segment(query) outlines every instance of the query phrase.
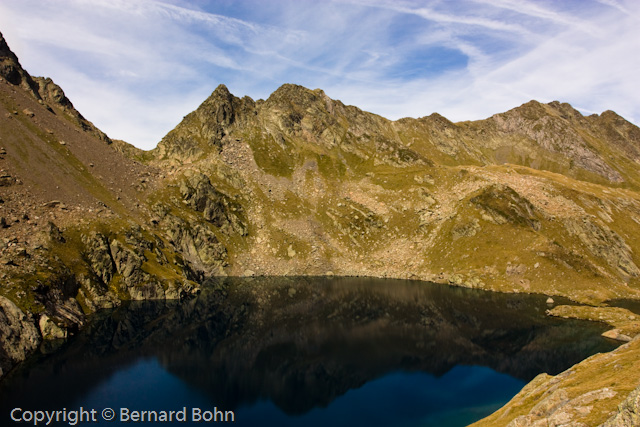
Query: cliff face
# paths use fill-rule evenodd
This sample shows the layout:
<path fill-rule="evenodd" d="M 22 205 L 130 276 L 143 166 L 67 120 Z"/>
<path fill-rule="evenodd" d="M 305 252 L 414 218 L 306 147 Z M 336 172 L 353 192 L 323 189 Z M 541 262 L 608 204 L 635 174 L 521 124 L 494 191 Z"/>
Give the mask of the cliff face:
<path fill-rule="evenodd" d="M 481 121 L 453 123 L 437 114 L 421 118 L 392 121 L 329 98 L 323 91 L 285 84 L 264 101 L 235 97 L 222 85 L 148 153 L 109 138 L 84 118 L 53 80 L 29 76 L 0 35 L 0 200 L 1 296 L 13 302 L 26 317 L 9 328 L 15 332 L 26 322 L 38 326 L 36 341 L 44 335 L 66 335 L 84 323 L 84 315 L 127 299 L 176 298 L 194 292 L 207 277 L 225 275 L 350 275 L 423 279 L 488 290 L 562 295 L 583 302 L 597 303 L 620 298 L 640 298 L 640 167 L 640 129 L 611 111 L 585 117 L 568 104 L 531 102 Z M 0 360 L 5 371 L 23 356 L 5 349 Z"/>

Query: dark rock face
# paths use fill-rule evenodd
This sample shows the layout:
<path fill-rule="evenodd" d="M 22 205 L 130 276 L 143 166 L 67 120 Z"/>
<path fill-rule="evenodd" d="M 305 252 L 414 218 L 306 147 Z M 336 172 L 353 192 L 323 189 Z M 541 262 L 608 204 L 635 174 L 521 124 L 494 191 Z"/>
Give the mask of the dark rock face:
<path fill-rule="evenodd" d="M 40 335 L 32 320 L 13 303 L 4 297 L 0 295 L 0 378 L 17 363 L 25 359 L 29 353 L 36 349 L 41 340 Z"/>
<path fill-rule="evenodd" d="M 115 271 L 115 264 L 110 251 L 110 246 L 108 241 L 105 236 L 94 231 L 90 236 L 84 236 L 83 241 L 86 247 L 85 255 L 90 267 L 93 272 L 100 280 L 102 284 L 106 286 L 111 280 Z"/>
<path fill-rule="evenodd" d="M 519 226 L 530 227 L 534 230 L 539 231 L 541 227 L 541 222 L 535 209 L 529 200 L 521 196 L 511 188 L 500 186 L 493 186 L 483 190 L 481 194 L 472 198 L 470 201 L 483 213 L 491 217 L 497 223 L 510 223 Z"/>
<path fill-rule="evenodd" d="M 192 209 L 198 212 L 202 212 L 205 219 L 213 224 L 223 232 L 229 235 L 236 234 L 243 236 L 247 234 L 247 228 L 241 219 L 242 213 L 242 206 L 217 190 L 212 186 L 208 177 L 202 174 L 193 174 L 191 177 L 183 181 L 180 186 L 180 191 L 185 202 L 187 202 Z"/>
<path fill-rule="evenodd" d="M 38 91 L 38 86 L 27 72 L 22 68 L 16 55 L 12 52 L 2 34 L 0 32 L 0 76 L 4 78 L 12 84 L 23 88 L 33 94 L 36 98 L 40 98 Z"/>
<path fill-rule="evenodd" d="M 197 223 L 193 224 L 189 224 L 182 219 L 172 215 L 167 215 L 163 223 L 170 242 L 176 250 L 180 252 L 188 264 L 179 262 L 191 276 L 187 275 L 187 277 L 198 277 L 201 279 L 203 273 L 212 274 L 219 274 L 223 271 L 220 269 L 226 265 L 226 258 L 227 252 L 225 247 L 219 241 L 215 234 L 204 224 Z M 200 272 L 200 274 L 194 273 L 194 270 Z"/>
<path fill-rule="evenodd" d="M 83 256 L 89 268 L 89 274 L 81 276 L 82 294 L 86 303 L 92 307 L 106 308 L 116 306 L 123 299 L 132 299 L 137 300 L 152 299 L 177 298 L 196 291 L 197 285 L 187 282 L 193 279 L 200 280 L 202 277 L 193 272 L 190 265 L 178 259 L 171 264 L 163 251 L 165 247 L 163 241 L 157 236 L 153 241 L 144 236 L 139 227 L 133 227 L 120 236 L 108 237 L 98 232 L 81 236 L 84 245 Z M 186 243 L 183 234 L 188 227 L 178 226 L 172 229 L 176 230 L 177 248 L 188 252 L 191 247 L 199 247 L 203 253 L 213 253 L 216 261 L 222 257 L 217 251 L 215 235 L 208 235 L 209 239 L 191 240 Z M 155 274 L 149 273 L 156 270 Z M 167 276 L 173 276 L 170 280 Z"/>
<path fill-rule="evenodd" d="M 154 151 L 159 158 L 171 158 L 183 161 L 192 161 L 202 158 L 211 152 L 219 152 L 222 148 L 231 129 L 250 123 L 250 118 L 255 115 L 255 103 L 250 97 L 238 98 L 232 95 L 224 85 L 220 85 L 214 91 L 195 111 L 187 115 L 179 125 L 165 136 Z"/>

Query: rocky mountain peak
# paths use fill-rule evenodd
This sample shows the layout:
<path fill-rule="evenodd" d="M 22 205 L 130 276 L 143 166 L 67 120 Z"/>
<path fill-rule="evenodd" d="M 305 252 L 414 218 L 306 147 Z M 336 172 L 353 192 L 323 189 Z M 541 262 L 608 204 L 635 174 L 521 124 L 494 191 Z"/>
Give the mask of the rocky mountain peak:
<path fill-rule="evenodd" d="M 0 35 L 0 76 L 7 80 L 11 84 L 21 87 L 43 104 L 53 113 L 55 108 L 71 118 L 74 123 L 84 131 L 110 144 L 112 142 L 110 138 L 79 113 L 65 94 L 61 87 L 54 83 L 51 78 L 39 77 L 32 77 L 21 65 L 17 57 L 9 47 L 1 32 Z"/>
<path fill-rule="evenodd" d="M 246 95 L 243 99 L 233 96 L 224 84 L 220 84 L 204 102 L 193 112 L 187 115 L 172 131 L 167 134 L 153 151 L 155 157 L 162 159 L 170 158 L 182 161 L 191 161 L 202 158 L 211 152 L 217 152 L 221 149 L 224 137 L 228 135 L 232 129 L 246 123 L 248 119 L 256 114 L 256 102 Z"/>
<path fill-rule="evenodd" d="M 562 103 L 558 101 L 553 101 L 547 104 L 550 107 L 555 111 L 563 118 L 568 120 L 572 120 L 578 122 L 584 122 L 584 116 L 577 110 L 568 103 Z"/>
<path fill-rule="evenodd" d="M 485 120 L 454 123 L 437 113 L 418 119 L 403 119 L 393 122 L 330 98 L 320 89 L 312 90 L 296 84 L 283 84 L 264 101 L 255 102 L 249 97 L 239 98 L 231 94 L 225 85 L 220 85 L 196 111 L 187 116 L 160 144 L 156 152 L 160 158 L 176 158 L 186 161 L 216 156 L 229 136 L 241 139 L 260 131 L 259 144 L 268 150 L 281 149 L 296 149 L 297 143 L 336 147 L 360 158 L 397 164 L 411 164 L 419 159 L 425 164 L 444 162 L 448 164 L 494 164 L 511 163 L 560 172 L 570 176 L 590 180 L 622 183 L 630 180 L 640 184 L 640 176 L 619 169 L 619 163 L 601 154 L 607 145 L 615 144 L 624 158 L 640 159 L 640 129 L 621 118 L 615 120 L 615 113 L 604 113 L 600 118 L 586 118 L 569 104 L 556 101 L 545 104 L 534 100 Z M 593 142 L 610 141 L 601 147 Z M 286 167 L 292 171 L 293 164 Z"/>
<path fill-rule="evenodd" d="M 224 84 L 220 84 L 204 102 L 200 105 L 196 111 L 202 123 L 206 123 L 226 126 L 232 124 L 235 119 L 235 111 L 234 104 L 237 106 L 239 99 L 232 95 Z"/>
<path fill-rule="evenodd" d="M 428 116 L 426 116 L 420 119 L 421 120 L 429 123 L 436 124 L 439 126 L 443 127 L 454 126 L 454 123 L 450 121 L 450 120 L 443 116 L 438 113 L 434 112 Z"/>
<path fill-rule="evenodd" d="M 265 110 L 269 110 L 275 113 L 279 112 L 285 115 L 290 115 L 293 123 L 299 123 L 308 110 L 315 106 L 316 113 L 324 113 L 321 103 L 323 99 L 318 93 L 299 85 L 291 84 L 285 84 L 281 86 L 268 97 L 262 107 Z M 316 108 L 320 105 L 320 109 Z"/>
<path fill-rule="evenodd" d="M 38 92 L 38 87 L 29 74 L 22 67 L 17 57 L 9 47 L 2 33 L 0 33 L 0 76 L 7 80 L 11 84 L 22 87 L 40 100 L 40 96 Z"/>
<path fill-rule="evenodd" d="M 216 88 L 212 93 L 212 95 L 216 94 L 220 94 L 226 96 L 231 96 L 231 94 L 226 85 L 221 83 Z"/>

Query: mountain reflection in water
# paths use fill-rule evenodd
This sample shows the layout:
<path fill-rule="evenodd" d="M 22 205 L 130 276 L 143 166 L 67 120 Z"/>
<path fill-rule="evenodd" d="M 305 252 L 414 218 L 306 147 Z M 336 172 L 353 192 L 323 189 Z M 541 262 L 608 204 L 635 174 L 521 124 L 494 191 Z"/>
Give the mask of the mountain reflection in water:
<path fill-rule="evenodd" d="M 186 395 L 226 410 L 246 411 L 246 417 L 256 416 L 266 405 L 280 408 L 274 418 L 314 413 L 358 388 L 365 394 L 413 373 L 430 379 L 426 383 L 439 388 L 436 394 L 446 394 L 446 387 L 438 382 L 451 376 L 457 383 L 473 374 L 467 367 L 476 367 L 475 374 L 495 371 L 498 383 L 510 377 L 508 394 L 502 398 L 504 404 L 524 383 L 543 371 L 555 375 L 596 352 L 610 351 L 616 346 L 599 336 L 605 327 L 592 323 L 546 317 L 546 297 L 492 293 L 410 281 L 354 278 L 257 278 L 249 279 L 221 279 L 204 288 L 199 297 L 181 301 L 130 302 L 115 310 L 99 312 L 87 328 L 56 350 L 33 357 L 7 376 L 0 386 L 3 419 L 11 406 L 40 409 L 69 407 L 95 394 L 99 387 L 116 387 L 109 393 L 131 393 L 130 399 L 140 399 L 155 386 L 152 377 L 163 371 L 172 384 L 171 406 L 157 409 L 181 409 Z M 157 364 L 156 373 L 145 378 L 143 371 Z M 145 409 L 143 402 L 137 401 L 128 405 Z M 428 401 L 415 404 L 428 409 Z M 124 380 L 122 372 L 132 372 Z M 469 397 L 455 397 L 463 402 Z"/>

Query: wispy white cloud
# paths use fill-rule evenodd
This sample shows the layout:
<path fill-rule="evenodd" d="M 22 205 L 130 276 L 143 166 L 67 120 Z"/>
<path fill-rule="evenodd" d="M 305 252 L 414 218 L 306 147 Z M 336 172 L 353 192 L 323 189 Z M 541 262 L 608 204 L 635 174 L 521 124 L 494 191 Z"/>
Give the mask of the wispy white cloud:
<path fill-rule="evenodd" d="M 62 86 L 79 109 L 110 135 L 149 149 L 220 83 L 225 83 L 234 94 L 263 98 L 286 81 L 324 89 L 330 96 L 391 118 L 426 115 L 436 111 L 454 120 L 478 119 L 508 109 L 534 98 L 543 101 L 559 100 L 569 102 L 582 111 L 613 109 L 634 122 L 640 123 L 639 79 L 640 4 L 633 0 L 576 0 L 567 2 L 512 0 L 409 1 L 367 0 L 304 2 L 289 0 L 202 3 L 173 0 L 67 0 L 64 8 L 55 0 L 11 0 L 0 5 L 0 29 L 31 73 L 50 75 Z"/>
<path fill-rule="evenodd" d="M 575 26 L 587 25 L 589 24 L 578 19 L 573 16 L 561 13 L 544 7 L 539 4 L 524 0 L 474 0 L 474 2 L 494 7 L 500 9 L 505 9 L 521 15 L 525 15 L 550 21 L 560 24 Z"/>
<path fill-rule="evenodd" d="M 624 4 L 619 2 L 615 0 L 596 0 L 600 3 L 604 5 L 612 7 L 628 15 L 634 15 L 633 11 L 627 8 Z M 635 13 L 636 17 L 638 13 Z"/>

